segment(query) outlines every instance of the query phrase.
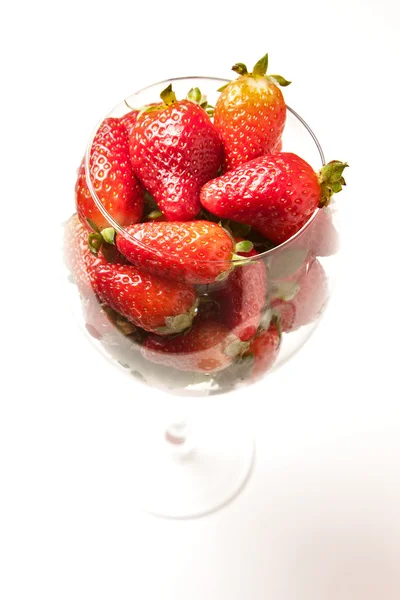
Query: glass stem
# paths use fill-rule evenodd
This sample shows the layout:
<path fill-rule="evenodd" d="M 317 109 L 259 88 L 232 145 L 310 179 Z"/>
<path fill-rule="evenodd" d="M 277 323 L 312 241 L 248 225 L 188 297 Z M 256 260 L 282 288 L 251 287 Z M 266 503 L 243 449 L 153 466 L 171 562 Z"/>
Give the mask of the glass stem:
<path fill-rule="evenodd" d="M 164 436 L 167 444 L 174 457 L 178 459 L 185 459 L 194 449 L 193 439 L 186 418 L 174 420 L 165 430 Z"/>

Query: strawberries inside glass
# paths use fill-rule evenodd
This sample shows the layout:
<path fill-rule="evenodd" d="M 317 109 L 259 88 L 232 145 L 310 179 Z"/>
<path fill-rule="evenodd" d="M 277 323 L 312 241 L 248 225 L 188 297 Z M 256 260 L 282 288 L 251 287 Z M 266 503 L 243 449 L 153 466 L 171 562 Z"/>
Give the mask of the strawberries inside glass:
<path fill-rule="evenodd" d="M 97 126 L 80 165 L 75 190 L 76 209 L 65 227 L 65 256 L 88 334 L 110 359 L 115 360 L 137 380 L 173 393 L 216 395 L 254 382 L 284 362 L 302 346 L 315 327 L 330 297 L 332 264 L 339 245 L 333 196 L 345 185 L 343 174 L 346 163 L 336 160 L 326 161 L 319 142 L 303 119 L 287 106 L 284 97 L 289 82 L 280 75 L 269 74 L 267 54 L 250 70 L 242 63 L 234 64 L 232 81 L 202 77 L 180 78 L 159 83 L 135 93 L 121 103 Z"/>

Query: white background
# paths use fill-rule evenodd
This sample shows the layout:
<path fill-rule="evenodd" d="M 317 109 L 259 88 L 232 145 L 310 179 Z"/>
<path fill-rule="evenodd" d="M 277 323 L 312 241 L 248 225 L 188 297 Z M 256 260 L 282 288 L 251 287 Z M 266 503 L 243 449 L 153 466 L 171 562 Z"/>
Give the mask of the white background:
<path fill-rule="evenodd" d="M 353 0 L 284 2 L 200 3 L 175 1 L 50 3 L 40 1 L 11 3 L 2 9 L 0 42 L 2 79 L 0 143 L 2 224 L 1 231 L 1 288 L 0 487 L 0 599 L 124 600 L 132 598 L 262 600 L 397 600 L 400 596 L 400 429 L 398 281 L 399 275 L 399 9 L 396 0 Z M 102 360 L 78 330 L 60 293 L 61 223 L 72 213 L 75 172 L 93 125 L 119 101 L 144 85 L 173 76 L 201 74 L 229 77 L 233 61 L 253 63 L 268 50 L 271 70 L 293 80 L 285 98 L 313 127 L 328 157 L 348 160 L 347 189 L 340 199 L 343 227 L 342 259 L 337 291 L 318 331 L 293 361 L 242 396 L 226 412 L 243 410 L 255 432 L 258 448 L 255 472 L 244 492 L 224 510 L 198 521 L 170 522 L 145 516 L 134 509 L 135 487 L 132 455 L 135 430 L 143 426 L 152 398 Z"/>

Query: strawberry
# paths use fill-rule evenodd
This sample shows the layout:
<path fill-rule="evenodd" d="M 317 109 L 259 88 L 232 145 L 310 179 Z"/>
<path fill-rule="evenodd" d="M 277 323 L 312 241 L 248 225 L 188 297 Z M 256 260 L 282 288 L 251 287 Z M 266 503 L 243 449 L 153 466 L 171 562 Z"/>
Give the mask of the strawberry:
<path fill-rule="evenodd" d="M 65 227 L 64 236 L 64 253 L 65 261 L 79 290 L 81 296 L 87 298 L 93 296 L 93 286 L 94 282 L 93 275 L 93 270 L 95 266 L 106 262 L 104 256 L 101 252 L 96 256 L 89 250 L 88 241 L 88 232 L 80 221 L 77 214 L 74 214 L 68 221 Z"/>
<path fill-rule="evenodd" d="M 272 299 L 271 306 L 274 312 L 280 315 L 282 331 L 288 332 L 293 331 L 316 320 L 321 313 L 327 303 L 329 294 L 327 277 L 321 263 L 316 259 L 303 274 L 298 281 L 298 290 L 292 298 L 286 301 L 280 298 Z"/>
<path fill-rule="evenodd" d="M 252 375 L 254 377 L 259 377 L 264 374 L 272 367 L 275 362 L 279 352 L 280 342 L 280 334 L 279 327 L 275 324 L 271 324 L 267 330 L 262 330 L 251 340 L 249 349 L 245 356 L 249 356 L 253 357 L 254 363 L 253 362 Z"/>
<path fill-rule="evenodd" d="M 138 110 L 132 109 L 132 110 L 119 119 L 125 128 L 128 136 L 128 141 L 136 124 L 136 123 L 139 112 Z"/>
<path fill-rule="evenodd" d="M 189 327 L 196 311 L 197 304 L 196 295 L 193 287 L 189 285 L 175 282 L 164 278 L 158 277 L 140 269 L 131 264 L 102 264 L 94 269 L 94 284 L 96 293 L 104 303 L 133 323 L 147 331 L 156 332 L 163 335 L 181 331 Z"/>
<path fill-rule="evenodd" d="M 119 119 L 125 127 L 128 135 L 128 139 L 129 149 L 130 155 L 132 155 L 133 149 L 133 144 L 134 138 L 133 131 L 137 121 L 137 117 L 139 116 L 140 110 L 132 109 L 132 110 Z M 147 106 L 148 109 L 151 106 L 160 106 L 160 103 L 154 103 Z M 146 191 L 145 196 L 146 198 Z"/>
<path fill-rule="evenodd" d="M 245 341 L 253 337 L 260 323 L 261 313 L 266 301 L 267 289 L 267 278 L 265 266 L 262 260 L 258 260 L 246 265 L 236 267 L 227 280 L 225 286 L 215 292 L 212 296 L 220 305 L 222 322 L 241 340 Z M 246 250 L 246 245 L 250 245 L 249 251 L 240 251 L 240 245 L 237 246 L 237 253 L 241 256 L 250 258 L 258 253 L 251 246 L 251 242 L 242 242 Z"/>
<path fill-rule="evenodd" d="M 90 171 L 93 187 L 107 212 L 122 226 L 128 225 L 140 221 L 143 210 L 143 191 L 132 170 L 129 151 L 127 129 L 120 119 L 107 118 L 101 124 L 94 138 L 90 154 Z M 85 170 L 85 161 L 82 160 L 75 189 L 77 211 L 82 222 L 86 227 L 93 226 L 86 220 L 88 219 L 100 229 L 106 228 L 109 224 L 107 220 L 97 207 L 93 199 L 87 184 Z"/>
<path fill-rule="evenodd" d="M 209 373 L 219 371 L 231 364 L 233 358 L 228 350 L 229 344 L 232 340 L 228 328 L 215 318 L 198 317 L 194 322 L 192 327 L 188 333 L 170 338 L 162 338 L 156 335 L 150 336 L 143 342 L 142 353 L 145 358 L 153 362 L 184 371 L 201 372 Z"/>
<path fill-rule="evenodd" d="M 268 64 L 268 53 L 254 65 L 252 73 L 248 72 L 246 66 L 242 63 L 237 63 L 231 69 L 239 74 L 239 78 L 231 82 L 222 88 L 214 110 L 214 123 L 222 138 L 225 156 L 224 171 L 228 171 L 260 156 L 274 152 L 280 141 L 286 120 L 286 105 L 279 85 L 286 86 L 291 83 L 278 75 L 266 75 Z"/>
<path fill-rule="evenodd" d="M 255 159 L 211 181 L 203 186 L 201 194 L 201 201 L 205 209 L 221 218 L 228 218 L 251 226 L 274 243 L 282 243 L 291 237 L 306 223 L 318 206 L 322 207 L 328 204 L 333 193 L 339 192 L 345 184 L 342 173 L 347 164 L 337 161 L 333 161 L 325 165 L 318 174 L 314 172 L 311 166 L 295 154 L 289 153 L 279 153 Z"/>
<path fill-rule="evenodd" d="M 161 94 L 162 104 L 149 106 L 145 111 L 140 113 L 130 139 L 131 158 L 134 171 L 141 182 L 154 197 L 160 209 L 168 221 L 187 221 L 193 219 L 201 209 L 199 197 L 201 186 L 217 175 L 222 159 L 222 145 L 218 133 L 205 110 L 195 102 L 188 99 L 177 101 L 170 84 Z"/>
<path fill-rule="evenodd" d="M 213 283 L 220 274 L 231 269 L 229 262 L 233 257 L 234 245 L 232 239 L 225 229 L 215 223 L 201 220 L 189 222 L 148 222 L 130 226 L 125 229 L 137 242 L 121 234 L 116 235 L 116 245 L 119 251 L 129 260 L 138 266 L 156 275 L 167 277 L 177 281 L 199 284 Z"/>

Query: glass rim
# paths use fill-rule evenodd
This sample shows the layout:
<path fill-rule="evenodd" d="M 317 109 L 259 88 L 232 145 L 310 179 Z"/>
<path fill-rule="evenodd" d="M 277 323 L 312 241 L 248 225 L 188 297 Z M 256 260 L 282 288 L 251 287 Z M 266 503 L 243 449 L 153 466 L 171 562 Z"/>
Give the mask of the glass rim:
<path fill-rule="evenodd" d="M 86 183 L 95 205 L 110 225 L 116 232 L 132 242 L 137 246 L 141 247 L 147 251 L 152 251 L 160 256 L 169 256 L 169 253 L 154 249 L 140 241 L 135 236 L 131 234 L 114 219 L 105 208 L 95 190 L 90 175 L 90 154 L 94 139 L 101 124 L 108 115 L 105 116 L 96 126 L 89 140 L 85 153 L 84 162 Z M 270 257 L 277 253 L 297 240 L 311 225 L 314 221 L 320 209 L 316 208 L 314 212 L 302 227 L 293 235 L 287 240 L 277 245 L 272 248 L 251 257 L 246 257 L 246 264 Z M 143 88 L 131 94 L 128 99 L 152 88 L 157 86 L 190 79 L 205 80 L 223 83 L 229 83 L 231 80 L 223 78 L 194 75 L 171 78 L 154 83 Z M 297 119 L 310 135 L 318 151 L 321 161 L 321 167 L 326 164 L 324 153 L 320 143 L 314 132 L 305 120 L 290 106 L 286 105 L 287 110 Z M 238 259 L 222 260 L 205 260 L 196 258 L 196 263 L 209 264 L 233 264 L 237 263 Z M 128 104 L 126 99 L 122 100 L 130 110 L 136 110 Z"/>

